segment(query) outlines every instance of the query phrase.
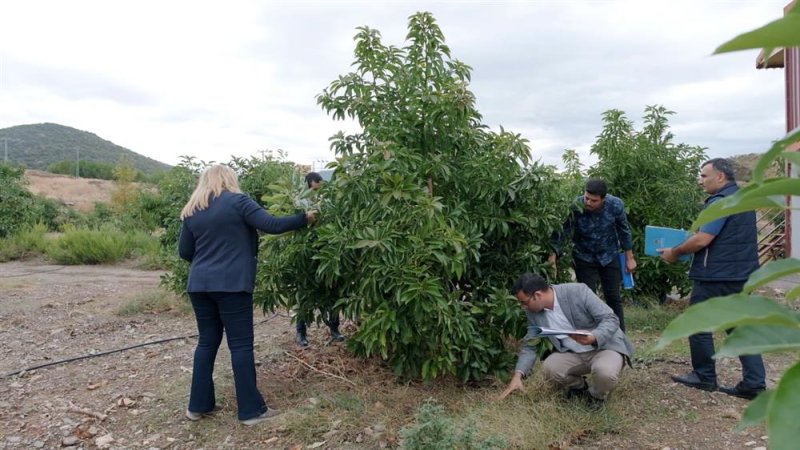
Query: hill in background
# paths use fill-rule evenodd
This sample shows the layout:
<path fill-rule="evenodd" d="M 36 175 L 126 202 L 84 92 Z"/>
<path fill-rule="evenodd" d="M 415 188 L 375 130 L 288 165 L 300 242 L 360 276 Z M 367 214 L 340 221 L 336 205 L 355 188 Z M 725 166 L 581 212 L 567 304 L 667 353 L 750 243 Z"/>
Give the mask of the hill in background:
<path fill-rule="evenodd" d="M 46 170 L 49 165 L 66 160 L 75 161 L 79 150 L 81 160 L 117 165 L 123 158 L 127 158 L 136 169 L 148 175 L 161 171 L 169 170 L 171 166 L 139 154 L 101 138 L 92 133 L 52 123 L 22 125 L 0 129 L 0 158 L 4 157 L 6 142 L 8 150 L 8 161 L 31 169 Z"/>
<path fill-rule="evenodd" d="M 758 161 L 763 155 L 763 153 L 752 153 L 748 154 L 736 155 L 728 158 L 733 162 L 737 181 L 746 182 L 750 181 L 752 177 L 752 172 Z M 784 175 L 784 170 L 781 162 L 775 161 L 765 170 L 765 177 L 775 177 Z"/>

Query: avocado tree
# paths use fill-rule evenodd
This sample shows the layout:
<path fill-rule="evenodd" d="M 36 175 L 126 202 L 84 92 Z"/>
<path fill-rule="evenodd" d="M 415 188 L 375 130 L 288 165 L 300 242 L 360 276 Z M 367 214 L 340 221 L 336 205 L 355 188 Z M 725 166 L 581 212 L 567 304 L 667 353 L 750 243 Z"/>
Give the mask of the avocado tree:
<path fill-rule="evenodd" d="M 336 119 L 355 118 L 362 130 L 355 134 L 338 133 L 330 139 L 338 159 L 330 165 L 336 171 L 316 200 L 321 213 L 318 224 L 308 230 L 282 237 L 263 239 L 256 299 L 266 310 L 284 306 L 298 310 L 299 320 L 319 320 L 318 309 L 335 310 L 359 323 L 358 331 L 348 340 L 350 348 L 361 357 L 378 356 L 389 362 L 398 377 L 430 379 L 451 373 L 463 380 L 476 379 L 491 372 L 505 373 L 514 356 L 505 346 L 508 335 L 522 336 L 525 323 L 520 309 L 508 292 L 509 283 L 524 270 L 547 274 L 544 264 L 551 232 L 560 225 L 567 198 L 552 168 L 532 162 L 527 140 L 502 128 L 495 133 L 482 124 L 469 84 L 471 67 L 451 57 L 442 32 L 430 13 L 418 13 L 409 18 L 407 46 L 400 48 L 382 43 L 379 31 L 362 26 L 355 37 L 354 71 L 338 77 L 317 98 L 319 105 Z M 268 202 L 285 213 L 298 189 L 296 182 L 275 186 Z"/>
<path fill-rule="evenodd" d="M 609 186 L 610 193 L 624 200 L 628 219 L 632 230 L 634 249 L 639 265 L 637 270 L 634 294 L 637 298 L 657 298 L 662 300 L 675 285 L 685 295 L 690 287 L 685 264 L 665 264 L 657 257 L 642 257 L 644 249 L 644 228 L 648 225 L 687 229 L 701 208 L 704 195 L 697 182 L 697 174 L 701 163 L 707 159 L 703 148 L 675 142 L 669 128 L 668 117 L 674 113 L 661 106 L 646 106 L 641 130 L 637 130 L 621 110 L 608 110 L 603 115 L 603 128 L 590 152 L 598 157 L 598 163 L 589 170 L 589 175 L 605 179 Z"/>

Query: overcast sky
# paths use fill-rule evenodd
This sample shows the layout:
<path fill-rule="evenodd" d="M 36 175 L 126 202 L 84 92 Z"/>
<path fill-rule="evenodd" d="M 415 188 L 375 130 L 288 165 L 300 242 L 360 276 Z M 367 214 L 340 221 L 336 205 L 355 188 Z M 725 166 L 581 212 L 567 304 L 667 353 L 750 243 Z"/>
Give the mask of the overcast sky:
<path fill-rule="evenodd" d="M 755 70 L 756 51 L 709 56 L 724 41 L 780 17 L 787 0 L 741 0 L 468 2 L 242 1 L 163 1 L 4 0 L 0 6 L 0 128 L 48 121 L 88 131 L 136 152 L 173 165 L 185 154 L 209 161 L 228 161 L 231 155 L 248 156 L 266 149 L 284 149 L 293 161 L 317 166 L 334 158 L 327 139 L 341 129 L 353 131 L 354 125 L 331 120 L 317 105 L 314 97 L 339 75 L 347 73 L 352 63 L 355 28 L 364 25 L 380 30 L 384 43 L 403 47 L 408 15 L 424 10 L 434 13 L 455 58 L 473 67 L 471 87 L 486 124 L 496 131 L 500 125 L 529 139 L 534 156 L 549 164 L 559 164 L 564 148 L 578 148 L 585 163 L 591 163 L 588 151 L 601 129 L 601 112 L 614 108 L 622 110 L 639 125 L 645 105 L 661 104 L 677 113 L 671 121 L 676 142 L 705 146 L 710 157 L 765 151 L 785 130 L 783 70 Z"/>

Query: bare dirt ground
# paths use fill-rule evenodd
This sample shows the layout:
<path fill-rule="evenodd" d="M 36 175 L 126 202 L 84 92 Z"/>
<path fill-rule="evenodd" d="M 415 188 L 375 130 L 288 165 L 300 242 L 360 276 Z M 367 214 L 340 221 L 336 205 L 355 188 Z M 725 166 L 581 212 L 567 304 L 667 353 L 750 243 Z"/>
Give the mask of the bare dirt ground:
<path fill-rule="evenodd" d="M 218 448 L 222 449 L 397 448 L 397 425 L 380 425 L 381 419 L 404 411 L 407 405 L 377 402 L 343 411 L 341 406 L 314 410 L 303 419 L 310 430 L 307 442 L 287 432 L 290 427 L 321 400 L 307 396 L 317 385 L 324 392 L 324 383 L 339 383 L 340 404 L 359 395 L 345 381 L 361 376 L 372 376 L 372 392 L 395 390 L 394 396 L 425 397 L 433 388 L 419 385 L 391 386 L 391 375 L 381 366 L 351 359 L 342 347 L 323 347 L 318 328 L 310 350 L 299 350 L 292 344 L 293 332 L 287 316 L 272 316 L 261 320 L 257 314 L 256 337 L 259 384 L 271 406 L 284 410 L 281 421 L 249 429 L 238 424 L 227 349 L 221 348 L 216 369 L 218 403 L 224 409 L 214 418 L 189 423 L 184 417 L 195 339 L 185 338 L 43 368 L 0 379 L 0 449 L 58 448 L 173 449 Z M 117 311 L 135 296 L 157 289 L 160 273 L 115 266 L 56 266 L 33 261 L 0 263 L 0 376 L 40 364 L 196 333 L 192 314 L 178 310 L 120 316 Z M 690 390 L 671 382 L 668 375 L 688 371 L 687 359 L 661 360 L 654 358 L 625 373 L 617 394 L 608 408 L 622 425 L 613 433 L 577 435 L 564 442 L 550 444 L 550 449 L 765 449 L 767 440 L 763 429 L 733 430 L 747 402 L 721 394 Z M 721 383 L 731 384 L 739 378 L 737 361 L 723 360 L 719 363 Z M 773 385 L 791 358 L 767 357 L 769 384 Z M 459 395 L 492 399 L 501 389 L 494 386 Z M 347 413 L 362 414 L 360 422 L 377 423 L 367 428 L 348 428 Z M 312 359 L 327 375 L 305 363 Z M 518 396 L 508 406 L 526 399 Z"/>
<path fill-rule="evenodd" d="M 26 187 L 32 192 L 61 202 L 82 212 L 92 211 L 96 202 L 109 203 L 114 189 L 114 182 L 109 180 L 78 178 L 36 170 L 25 170 Z"/>

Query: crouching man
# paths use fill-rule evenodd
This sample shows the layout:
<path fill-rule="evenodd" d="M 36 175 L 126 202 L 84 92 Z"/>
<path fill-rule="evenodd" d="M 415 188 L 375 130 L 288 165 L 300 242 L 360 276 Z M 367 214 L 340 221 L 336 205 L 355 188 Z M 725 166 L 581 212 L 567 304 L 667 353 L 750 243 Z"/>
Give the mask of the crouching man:
<path fill-rule="evenodd" d="M 511 381 L 500 397 L 501 400 L 514 391 L 522 388 L 522 379 L 530 373 L 537 359 L 537 349 L 529 342 L 534 338 L 535 331 L 530 327 L 542 327 L 560 330 L 588 331 L 589 335 L 575 334 L 565 334 L 543 337 L 552 343 L 554 351 L 543 360 L 542 369 L 547 380 L 567 390 L 567 396 L 583 398 L 595 409 L 602 407 L 607 396 L 617 385 L 620 373 L 626 361 L 630 366 L 630 358 L 633 354 L 633 346 L 619 326 L 619 320 L 610 307 L 597 297 L 595 293 L 583 283 L 570 283 L 550 286 L 541 276 L 527 273 L 519 277 L 511 290 L 526 312 L 529 328 Z M 591 375 L 591 384 L 587 383 L 585 375 Z"/>

